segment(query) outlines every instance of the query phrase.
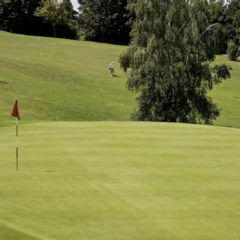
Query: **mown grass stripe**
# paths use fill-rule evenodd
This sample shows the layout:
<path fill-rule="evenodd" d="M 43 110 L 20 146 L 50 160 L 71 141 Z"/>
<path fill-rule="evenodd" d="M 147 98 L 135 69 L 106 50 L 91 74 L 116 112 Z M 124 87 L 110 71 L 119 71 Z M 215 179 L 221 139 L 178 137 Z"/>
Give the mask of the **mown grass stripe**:
<path fill-rule="evenodd" d="M 29 235 L 25 233 L 18 231 L 15 229 L 9 227 L 5 225 L 0 222 L 0 239 L 3 240 L 41 240 L 38 238 L 36 238 Z"/>

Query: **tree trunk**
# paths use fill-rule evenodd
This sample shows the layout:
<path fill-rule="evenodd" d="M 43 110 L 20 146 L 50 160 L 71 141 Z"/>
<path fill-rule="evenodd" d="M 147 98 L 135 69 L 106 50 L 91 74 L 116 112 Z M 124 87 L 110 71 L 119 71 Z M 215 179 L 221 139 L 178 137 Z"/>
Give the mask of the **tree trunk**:
<path fill-rule="evenodd" d="M 53 35 L 56 39 L 56 26 L 57 25 L 53 24 Z"/>

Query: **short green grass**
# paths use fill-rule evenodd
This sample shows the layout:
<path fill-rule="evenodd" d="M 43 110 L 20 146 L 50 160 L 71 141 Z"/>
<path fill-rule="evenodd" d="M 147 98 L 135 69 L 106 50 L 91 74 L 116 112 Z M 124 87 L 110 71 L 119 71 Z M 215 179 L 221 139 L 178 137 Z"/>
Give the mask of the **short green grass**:
<path fill-rule="evenodd" d="M 0 222 L 0 239 L 7 240 L 39 240 L 29 235 L 18 231 L 13 228 L 11 228 L 7 226 L 3 225 Z"/>
<path fill-rule="evenodd" d="M 6 33 L 0 31 L 0 121 L 9 120 L 9 112 L 16 98 L 18 98 L 23 120 L 86 120 L 90 121 L 95 120 L 129 120 L 131 112 L 134 107 L 134 95 L 125 88 L 126 76 L 119 68 L 118 59 L 124 47 L 112 45 L 68 40 L 26 36 Z M 117 77 L 113 77 L 109 75 L 108 67 L 111 61 L 115 61 L 116 73 Z"/>
<path fill-rule="evenodd" d="M 15 132 L 14 125 L 0 128 L 0 164 L 1 170 L 0 193 L 0 238 L 5 231 L 7 235 L 0 239 L 9 240 L 111 240 L 236 240 L 240 239 L 239 227 L 240 223 L 239 205 L 240 201 L 240 150 L 239 146 L 240 138 L 240 129 L 177 124 L 154 123 L 119 122 L 42 122 L 20 125 L 20 172 L 15 172 Z"/>
<path fill-rule="evenodd" d="M 214 124 L 216 125 L 240 128 L 240 61 L 235 62 L 233 61 L 228 61 L 228 57 L 225 55 L 220 55 L 222 56 L 217 56 L 216 61 L 216 63 L 221 64 L 225 63 L 232 67 L 231 74 L 231 79 L 229 79 L 225 81 L 221 84 L 215 87 L 215 89 L 212 93 L 213 98 L 216 103 L 217 103 L 221 110 L 221 114 L 220 116 Z"/>

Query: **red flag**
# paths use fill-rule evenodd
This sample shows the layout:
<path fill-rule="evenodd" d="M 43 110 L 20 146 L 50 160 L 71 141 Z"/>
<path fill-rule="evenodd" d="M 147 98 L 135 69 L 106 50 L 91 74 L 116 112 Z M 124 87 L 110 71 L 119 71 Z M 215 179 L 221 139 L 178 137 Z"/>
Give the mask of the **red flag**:
<path fill-rule="evenodd" d="M 20 117 L 18 109 L 18 101 L 16 100 L 14 107 L 11 114 L 12 116 L 17 118 L 20 119 Z"/>

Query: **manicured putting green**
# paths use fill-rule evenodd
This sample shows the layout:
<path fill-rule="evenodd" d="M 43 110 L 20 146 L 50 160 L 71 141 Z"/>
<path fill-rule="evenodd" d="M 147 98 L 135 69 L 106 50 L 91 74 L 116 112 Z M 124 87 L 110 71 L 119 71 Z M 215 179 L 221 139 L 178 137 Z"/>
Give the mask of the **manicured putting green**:
<path fill-rule="evenodd" d="M 0 164 L 1 170 L 0 193 L 0 237 L 3 231 L 8 232 L 4 240 L 24 240 L 28 239 L 51 240 L 160 240 L 236 240 L 240 238 L 239 228 L 240 222 L 239 206 L 240 200 L 240 130 L 236 129 L 178 124 L 121 122 L 80 122 L 52 122 L 20 124 L 20 172 L 15 172 L 15 130 L 14 125 L 0 128 Z M 15 239 L 11 234 L 19 234 Z"/>

